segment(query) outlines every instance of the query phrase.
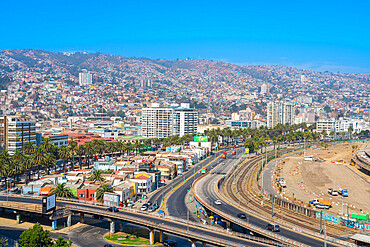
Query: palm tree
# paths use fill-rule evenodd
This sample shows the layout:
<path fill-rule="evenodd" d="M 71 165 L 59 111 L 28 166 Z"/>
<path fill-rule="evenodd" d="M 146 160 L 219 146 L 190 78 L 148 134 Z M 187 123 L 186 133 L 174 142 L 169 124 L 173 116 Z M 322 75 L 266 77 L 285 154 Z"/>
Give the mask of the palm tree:
<path fill-rule="evenodd" d="M 51 195 L 55 194 L 58 197 L 71 198 L 75 197 L 70 189 L 65 187 L 65 184 L 61 183 L 58 183 L 56 188 L 53 188 L 50 192 Z"/>
<path fill-rule="evenodd" d="M 102 176 L 102 172 L 99 170 L 95 170 L 94 168 L 93 172 L 87 180 L 92 181 L 103 181 L 106 179 Z"/>
<path fill-rule="evenodd" d="M 25 156 L 22 151 L 16 150 L 15 154 L 11 157 L 12 159 L 12 168 L 14 171 L 14 179 L 16 175 L 17 176 L 21 175 L 25 170 L 24 168 Z"/>
<path fill-rule="evenodd" d="M 70 150 L 65 146 L 63 146 L 58 149 L 59 157 L 62 159 L 63 163 L 63 170 L 65 174 L 66 171 L 66 159 L 67 161 L 70 157 Z"/>
<path fill-rule="evenodd" d="M 43 137 L 42 142 L 40 146 L 44 153 L 51 153 L 53 150 L 54 145 L 53 144 L 50 140 L 49 138 L 44 138 Z"/>
<path fill-rule="evenodd" d="M 76 154 L 77 154 L 79 159 L 80 169 L 82 169 L 82 157 L 85 153 L 85 147 L 82 145 L 78 145 L 76 149 Z"/>
<path fill-rule="evenodd" d="M 77 143 L 73 138 L 69 143 L 68 146 L 69 149 L 72 157 L 72 170 L 74 170 L 74 156 L 76 151 Z"/>
<path fill-rule="evenodd" d="M 91 163 L 90 164 L 91 160 L 90 157 L 91 159 L 91 157 L 94 153 L 94 149 L 91 142 L 86 142 L 88 143 L 84 144 L 85 155 L 88 157 L 88 170 L 89 168 L 89 167 Z"/>
<path fill-rule="evenodd" d="M 40 165 L 44 164 L 45 160 L 45 157 L 43 152 L 41 148 L 38 148 L 35 153 L 31 156 L 31 164 L 32 162 L 33 166 L 37 166 L 38 172 L 38 176 L 40 179 Z"/>
<path fill-rule="evenodd" d="M 47 169 L 47 173 L 49 176 L 49 169 L 56 166 L 56 160 L 52 154 L 51 153 L 47 153 L 45 156 L 45 158 L 44 162 L 43 167 Z"/>
<path fill-rule="evenodd" d="M 113 192 L 113 188 L 107 184 L 103 184 L 102 186 L 97 189 L 96 196 L 96 200 L 100 202 L 103 202 L 104 200 L 104 194 L 107 192 Z"/>
<path fill-rule="evenodd" d="M 23 152 L 28 155 L 31 155 L 36 152 L 37 147 L 31 142 L 28 142 L 23 148 Z"/>

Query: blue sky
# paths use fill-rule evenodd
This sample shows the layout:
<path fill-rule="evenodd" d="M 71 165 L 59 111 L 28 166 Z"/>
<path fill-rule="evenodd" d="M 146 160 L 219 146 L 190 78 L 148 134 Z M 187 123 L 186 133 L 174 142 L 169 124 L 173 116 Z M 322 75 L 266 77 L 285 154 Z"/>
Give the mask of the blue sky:
<path fill-rule="evenodd" d="M 370 1 L 325 1 L 268 1 L 215 1 L 148 1 L 144 0 L 98 1 L 20 1 L 3 1 L 0 10 L 0 49 L 21 49 L 28 48 L 55 51 L 77 51 L 100 52 L 128 56 L 173 59 L 196 58 L 220 60 L 242 65 L 257 64 L 279 64 L 323 71 L 327 70 L 337 72 L 370 73 L 370 20 L 368 12 L 370 8 Z"/>

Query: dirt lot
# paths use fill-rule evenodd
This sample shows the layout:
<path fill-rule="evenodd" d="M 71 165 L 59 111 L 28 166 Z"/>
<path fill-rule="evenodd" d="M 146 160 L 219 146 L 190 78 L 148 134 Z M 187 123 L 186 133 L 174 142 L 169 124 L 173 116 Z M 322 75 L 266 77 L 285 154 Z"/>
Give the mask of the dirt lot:
<path fill-rule="evenodd" d="M 356 172 L 366 177 L 354 167 L 350 165 L 352 154 L 352 145 L 362 145 L 362 143 L 351 143 L 349 144 L 340 144 L 330 147 L 326 150 L 322 148 L 314 150 L 306 151 L 306 156 L 312 155 L 324 159 L 323 162 L 304 161 L 303 154 L 292 156 L 284 160 L 286 164 L 280 164 L 277 168 L 280 177 L 285 177 L 287 187 L 282 190 L 286 196 L 293 197 L 306 203 L 310 200 L 317 198 L 321 198 L 333 201 L 333 206 L 329 211 L 342 214 L 342 196 L 330 196 L 327 191 L 329 187 L 335 189 L 344 188 L 348 189 L 349 197 L 343 199 L 343 213 L 347 214 L 347 204 L 349 213 L 361 213 L 360 209 L 365 213 L 370 213 L 370 183 L 362 179 Z M 337 161 L 344 160 L 344 163 Z"/>

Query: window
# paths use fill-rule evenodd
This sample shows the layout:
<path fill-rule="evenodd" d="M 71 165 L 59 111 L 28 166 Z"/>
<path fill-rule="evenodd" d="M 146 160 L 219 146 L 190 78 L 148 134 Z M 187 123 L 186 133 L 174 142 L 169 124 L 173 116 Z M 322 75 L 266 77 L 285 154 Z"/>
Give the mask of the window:
<path fill-rule="evenodd" d="M 79 197 L 84 197 L 84 194 L 80 194 Z"/>

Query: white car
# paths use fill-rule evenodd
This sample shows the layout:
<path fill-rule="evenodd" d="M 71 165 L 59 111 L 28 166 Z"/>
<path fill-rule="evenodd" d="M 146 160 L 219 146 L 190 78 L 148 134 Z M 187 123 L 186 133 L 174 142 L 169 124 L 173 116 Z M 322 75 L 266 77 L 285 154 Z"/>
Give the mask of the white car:
<path fill-rule="evenodd" d="M 221 205 L 223 203 L 219 200 L 216 200 L 214 203 L 217 205 Z"/>

